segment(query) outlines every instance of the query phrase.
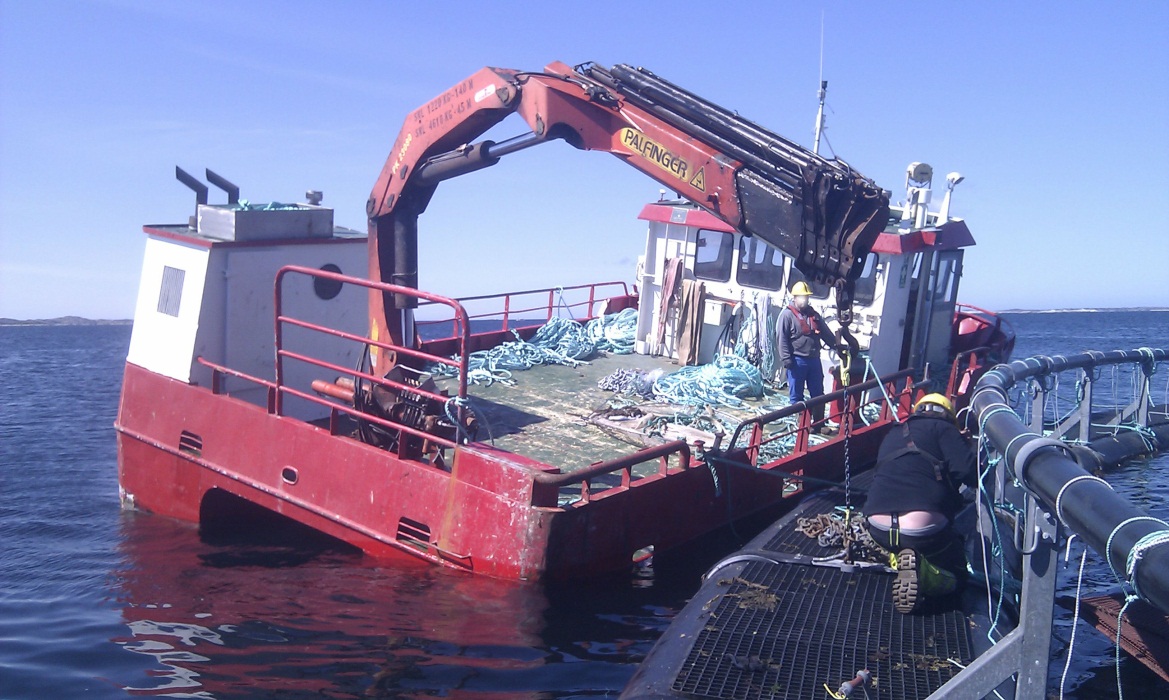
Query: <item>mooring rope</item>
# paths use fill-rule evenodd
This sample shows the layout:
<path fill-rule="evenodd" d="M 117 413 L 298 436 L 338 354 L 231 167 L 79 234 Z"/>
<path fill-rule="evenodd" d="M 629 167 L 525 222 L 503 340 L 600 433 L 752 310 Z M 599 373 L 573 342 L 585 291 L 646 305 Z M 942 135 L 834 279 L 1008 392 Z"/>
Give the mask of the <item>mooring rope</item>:
<path fill-rule="evenodd" d="M 1066 680 L 1069 670 L 1075 644 L 1076 632 L 1076 628 L 1079 620 L 1081 599 L 1081 590 L 1087 552 L 1086 547 L 1081 554 L 1075 597 L 1075 602 L 1072 623 L 1070 638 L 1068 646 L 1063 670 L 1060 681 L 1059 690 L 1059 699 L 1063 700 Z"/>

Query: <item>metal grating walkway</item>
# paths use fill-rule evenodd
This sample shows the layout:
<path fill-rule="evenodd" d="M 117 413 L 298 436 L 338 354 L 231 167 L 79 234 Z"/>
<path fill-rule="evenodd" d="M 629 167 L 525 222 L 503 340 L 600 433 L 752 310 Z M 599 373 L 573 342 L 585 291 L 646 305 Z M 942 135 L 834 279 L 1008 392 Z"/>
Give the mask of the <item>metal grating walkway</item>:
<path fill-rule="evenodd" d="M 835 506 L 843 502 L 843 493 L 837 488 L 809 495 L 796 509 L 776 523 L 775 533 L 762 548 L 767 551 L 784 554 L 818 557 L 832 553 L 819 546 L 817 540 L 808 537 L 797 529 L 797 522 L 799 518 L 832 511 Z M 868 470 L 852 478 L 853 487 L 861 492 L 854 495 L 854 506 L 863 509 L 864 498 L 863 490 L 872 482 L 873 470 Z"/>
<path fill-rule="evenodd" d="M 872 671 L 875 683 L 868 696 L 876 698 L 925 698 L 960 670 L 948 658 L 966 665 L 972 657 L 965 616 L 957 609 L 930 615 L 905 616 L 896 612 L 889 601 L 892 576 L 884 573 L 845 573 L 833 568 L 753 562 L 738 577 L 717 580 L 724 590 L 674 681 L 673 691 L 701 697 L 759 699 L 824 697 L 826 682 L 833 690 L 863 667 Z"/>

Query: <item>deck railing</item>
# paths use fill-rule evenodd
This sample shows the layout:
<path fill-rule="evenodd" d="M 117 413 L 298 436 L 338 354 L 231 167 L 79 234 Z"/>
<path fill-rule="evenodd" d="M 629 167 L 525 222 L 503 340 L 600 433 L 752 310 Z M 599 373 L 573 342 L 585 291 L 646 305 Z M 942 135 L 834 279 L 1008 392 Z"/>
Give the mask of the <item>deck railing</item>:
<path fill-rule="evenodd" d="M 970 412 L 981 436 L 988 471 L 993 467 L 993 483 L 984 485 L 986 503 L 1010 506 L 1020 533 L 1023 577 L 1018 625 L 930 697 L 981 697 L 1012 676 L 1017 679 L 1015 698 L 1045 698 L 1059 555 L 1073 534 L 1104 558 L 1113 573 L 1137 595 L 1164 612 L 1169 612 L 1169 547 L 1169 525 L 1136 507 L 1098 476 L 1081 467 L 1068 443 L 1058 438 L 1071 426 L 1055 416 L 1055 431 L 1045 436 L 1044 407 L 1049 393 L 1058 394 L 1058 373 L 1077 370 L 1087 385 L 1072 416 L 1084 421 L 1079 437 L 1092 438 L 1092 401 L 1090 385 L 1098 369 L 1129 364 L 1138 383 L 1134 400 L 1128 407 L 1116 406 L 1117 430 L 1127 418 L 1136 421 L 1135 429 L 1148 429 L 1151 378 L 1157 364 L 1169 361 L 1169 350 L 1145 348 L 1131 351 L 1089 352 L 1067 357 L 1038 356 L 996 366 L 982 376 L 974 388 Z M 1013 407 L 1012 390 L 1033 391 L 1034 413 L 1028 426 Z"/>
<path fill-rule="evenodd" d="M 486 311 L 478 311 L 467 316 L 469 321 L 499 320 L 499 326 L 479 328 L 471 336 L 477 336 L 492 333 L 506 332 L 514 328 L 534 328 L 551 319 L 562 308 L 578 320 L 588 320 L 595 316 L 597 303 L 616 297 L 629 297 L 629 288 L 626 282 L 612 281 L 561 287 L 545 288 L 498 294 L 463 297 L 457 301 L 464 306 L 486 307 Z M 423 329 L 453 327 L 452 318 L 444 317 L 436 319 L 416 319 L 414 323 L 419 332 L 417 336 L 420 344 L 433 343 L 453 339 L 453 335 L 438 335 L 424 339 Z M 566 296 L 577 296 L 571 293 L 587 291 L 587 297 L 571 302 Z M 435 302 L 422 302 L 419 307 L 431 306 Z M 528 322 L 520 326 L 512 326 L 515 321 Z"/>
<path fill-rule="evenodd" d="M 651 447 L 611 460 L 596 463 L 582 469 L 564 473 L 539 472 L 534 475 L 533 506 L 555 506 L 561 488 L 576 484 L 580 485 L 580 504 L 587 504 L 593 497 L 591 480 L 620 473 L 620 482 L 617 486 L 606 485 L 607 495 L 636 486 L 637 481 L 633 478 L 632 467 L 657 459 L 658 463 L 657 476 L 667 476 L 670 472 L 669 457 L 677 454 L 678 464 L 674 471 L 683 471 L 692 467 L 691 449 L 685 440 L 678 440 Z"/>
<path fill-rule="evenodd" d="M 212 370 L 212 392 L 222 393 L 222 376 L 232 376 L 267 388 L 267 410 L 276 415 L 284 415 L 285 397 L 290 396 L 323 406 L 330 410 L 330 427 L 335 431 L 339 413 L 439 444 L 445 447 L 455 447 L 455 442 L 350 406 L 346 406 L 288 385 L 285 380 L 285 360 L 305 363 L 337 374 L 352 376 L 355 383 L 362 382 L 443 402 L 449 401 L 452 397 L 407 384 L 290 350 L 284 347 L 285 326 L 292 326 L 357 344 L 374 347 L 403 356 L 454 367 L 459 371 L 457 396 L 461 405 L 466 396 L 467 355 L 466 348 L 470 325 L 466 311 L 458 301 L 420 290 L 353 277 L 320 269 L 292 265 L 281 268 L 276 274 L 274 286 L 275 336 L 275 382 L 260 378 L 208 361 L 201 357 L 197 358 L 198 363 Z M 397 344 L 369 338 L 293 317 L 284 313 L 283 280 L 287 275 L 303 275 L 395 294 L 403 294 L 430 304 L 440 304 L 450 307 L 453 316 L 446 322 L 453 324 L 459 349 L 457 360 Z M 462 420 L 462 409 L 459 405 L 457 417 Z"/>
<path fill-rule="evenodd" d="M 839 425 L 839 434 L 843 435 L 854 429 L 858 421 L 864 422 L 862 411 L 867 405 L 879 406 L 879 415 L 872 423 L 896 421 L 909 414 L 914 392 L 921 387 L 913 382 L 914 369 L 908 369 L 880 378 L 872 379 L 805 401 L 789 405 L 766 414 L 745 420 L 736 429 L 727 448 L 728 452 L 745 451 L 751 466 L 766 468 L 803 456 L 813 447 L 809 439 L 813 430 L 831 420 Z M 794 445 L 791 454 L 759 464 L 766 444 L 793 439 Z M 798 414 L 796 425 L 767 434 L 764 427 L 770 424 Z M 822 406 L 829 409 L 826 420 L 818 421 L 813 419 L 813 412 Z M 748 429 L 750 434 L 745 445 L 740 445 L 740 439 Z"/>

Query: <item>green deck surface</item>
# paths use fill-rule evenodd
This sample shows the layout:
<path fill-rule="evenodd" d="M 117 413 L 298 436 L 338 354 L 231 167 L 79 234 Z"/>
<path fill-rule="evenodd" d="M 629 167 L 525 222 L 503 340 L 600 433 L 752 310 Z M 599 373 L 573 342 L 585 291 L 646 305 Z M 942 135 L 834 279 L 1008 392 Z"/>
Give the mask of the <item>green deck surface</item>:
<path fill-rule="evenodd" d="M 513 372 L 514 386 L 497 383 L 490 386 L 469 386 L 468 391 L 476 411 L 488 424 L 497 447 L 570 472 L 594 463 L 624 456 L 638 449 L 635 445 L 612 436 L 585 420 L 594 411 L 605 408 L 614 393 L 597 388 L 598 381 L 621 368 L 649 371 L 660 369 L 667 374 L 680 367 L 672 359 L 631 354 L 600 356 L 576 368 L 556 365 L 535 367 L 530 370 Z M 766 404 L 767 400 L 747 400 L 743 410 L 720 410 L 741 420 Z M 439 386 L 454 393 L 458 387 L 454 379 L 439 380 Z M 478 440 L 488 441 L 488 426 L 481 426 Z"/>

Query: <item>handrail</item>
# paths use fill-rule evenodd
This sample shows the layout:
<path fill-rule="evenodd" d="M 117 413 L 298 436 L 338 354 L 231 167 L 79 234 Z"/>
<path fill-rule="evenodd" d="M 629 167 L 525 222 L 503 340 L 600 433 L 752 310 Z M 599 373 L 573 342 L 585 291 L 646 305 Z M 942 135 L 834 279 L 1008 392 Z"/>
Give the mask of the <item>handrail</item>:
<path fill-rule="evenodd" d="M 1069 529 L 1105 558 L 1118 577 L 1131 575 L 1134 587 L 1141 596 L 1161 610 L 1169 613 L 1169 547 L 1150 547 L 1142 553 L 1141 565 L 1133 571 L 1127 568 L 1137 542 L 1157 533 L 1169 538 L 1169 524 L 1150 517 L 1112 489 L 1105 481 L 1089 474 L 1071 456 L 1062 442 L 1041 436 L 1024 425 L 1009 404 L 1009 391 L 1018 381 L 1061 371 L 1131 363 L 1152 364 L 1169 360 L 1169 349 L 1146 349 L 1104 352 L 1093 351 L 1071 356 L 1038 356 L 996 366 L 983 375 L 975 387 L 971 404 L 981 434 L 993 444 L 1018 481 Z"/>
<path fill-rule="evenodd" d="M 1015 331 L 1013 324 L 1001 314 L 976 306 L 967 303 L 957 302 L 955 309 L 956 313 L 972 311 L 989 317 L 994 320 L 996 329 L 1004 325 L 1008 327 L 1013 334 Z"/>
<path fill-rule="evenodd" d="M 392 430 L 402 430 L 412 435 L 441 444 L 447 447 L 455 447 L 456 443 L 445 438 L 427 433 L 359 410 L 355 408 L 332 402 L 286 386 L 280 388 L 273 382 L 257 377 L 214 363 L 200 356 L 195 360 L 213 371 L 213 392 L 218 394 L 218 383 L 215 375 L 222 373 L 252 382 L 263 386 L 269 389 L 268 411 L 275 414 L 274 395 L 277 391 L 283 391 L 297 397 L 333 410 L 338 410 L 359 419 L 371 422 Z M 413 387 L 408 387 L 412 391 L 418 391 Z"/>
<path fill-rule="evenodd" d="M 402 391 L 413 393 L 433 400 L 445 403 L 451 397 L 426 390 L 419 387 L 405 384 L 357 370 L 340 366 L 330 362 L 291 351 L 281 349 L 277 351 L 284 357 L 343 374 L 352 374 L 355 379 L 359 378 L 370 382 Z"/>
<path fill-rule="evenodd" d="M 274 391 L 278 387 L 274 382 L 214 363 L 201 356 L 197 356 L 196 362 L 208 367 L 218 373 L 224 374 L 256 383 Z M 213 376 L 213 393 L 218 393 L 217 388 L 216 381 Z"/>
<path fill-rule="evenodd" d="M 283 323 L 323 333 L 344 339 L 375 346 L 384 349 L 399 352 L 405 355 L 455 367 L 459 367 L 459 362 L 446 357 L 438 356 L 411 348 L 395 345 L 361 336 L 303 321 L 292 317 L 281 316 L 276 319 Z M 448 319 L 445 323 L 451 323 L 452 319 Z"/>
<path fill-rule="evenodd" d="M 293 396 L 343 412 L 363 421 L 371 422 L 391 430 L 404 432 L 413 436 L 451 448 L 457 447 L 457 443 L 446 438 L 419 430 L 404 424 L 382 418 L 377 416 L 343 404 L 334 403 L 287 386 L 281 390 Z"/>
<path fill-rule="evenodd" d="M 886 376 L 872 379 L 837 390 L 808 400 L 795 403 L 762 415 L 746 419 L 738 425 L 729 444 L 732 448 L 738 444 L 738 440 L 744 428 L 749 425 L 761 427 L 766 424 L 813 408 L 876 388 L 882 383 L 889 384 L 913 376 L 916 370 L 909 368 Z"/>
<path fill-rule="evenodd" d="M 284 385 L 283 360 L 287 352 L 283 348 L 283 327 L 285 323 L 342 337 L 348 336 L 353 340 L 409 356 L 455 366 L 459 368 L 458 395 L 460 401 L 466 398 L 468 367 L 466 347 L 469 337 L 469 321 L 465 308 L 456 300 L 413 288 L 363 279 L 319 269 L 295 265 L 285 265 L 277 271 L 274 284 L 275 336 L 276 357 L 275 380 L 276 387 L 275 413 L 282 416 L 284 393 L 295 393 Z M 288 318 L 283 312 L 282 288 L 283 278 L 289 274 L 302 274 L 306 276 L 332 280 L 344 284 L 351 284 L 382 292 L 403 295 L 419 299 L 432 304 L 441 304 L 451 307 L 453 315 L 450 321 L 455 323 L 460 346 L 457 360 L 452 360 L 390 343 L 362 338 L 331 329 L 320 325 Z M 419 391 L 411 387 L 409 391 Z"/>
<path fill-rule="evenodd" d="M 499 317 L 501 326 L 498 330 L 509 330 L 509 320 L 517 314 L 540 311 L 545 315 L 545 320 L 550 320 L 557 306 L 554 294 L 587 289 L 589 293 L 587 300 L 569 303 L 565 300 L 564 305 L 569 310 L 586 305 L 590 318 L 592 313 L 592 308 L 597 302 L 598 290 L 608 287 L 620 287 L 623 296 L 629 296 L 629 288 L 627 283 L 622 281 L 609 281 L 559 287 L 554 287 L 459 298 L 459 303 L 493 300 L 503 300 L 502 309 L 479 313 L 468 316 L 469 319 L 483 319 Z M 519 309 L 511 308 L 511 303 L 514 298 L 547 293 L 547 301 L 538 305 Z M 426 319 L 414 321 L 415 326 L 431 326 L 451 323 L 452 319 L 442 318 L 440 319 Z M 452 335 L 426 341 L 449 340 Z M 435 302 L 423 302 L 420 306 L 430 305 Z"/>
<path fill-rule="evenodd" d="M 989 354 L 992 349 L 988 346 L 979 346 L 956 354 L 952 362 L 947 387 L 947 388 L 952 397 L 957 391 L 956 385 L 960 373 L 960 369 L 963 360 L 969 358 L 965 371 L 969 371 L 976 368 L 975 362 L 977 357 L 984 354 Z M 978 365 L 979 368 L 986 365 Z"/>
<path fill-rule="evenodd" d="M 692 458 L 691 451 L 685 440 L 677 440 L 650 447 L 610 460 L 596 463 L 582 469 L 564 473 L 538 472 L 532 477 L 536 483 L 545 486 L 560 487 L 584 481 L 611 473 L 621 469 L 627 469 L 655 458 L 667 457 L 672 454 L 678 454 L 680 458 L 680 466 L 684 469 L 690 467 Z"/>
<path fill-rule="evenodd" d="M 511 297 L 550 292 L 563 291 L 611 286 L 621 286 L 626 295 L 628 295 L 628 283 L 621 281 L 609 281 L 559 287 L 553 287 L 475 296 L 461 297 L 456 300 L 461 303 L 472 301 L 479 301 L 498 298 Z M 428 305 L 434 302 L 427 302 L 422 305 Z"/>

